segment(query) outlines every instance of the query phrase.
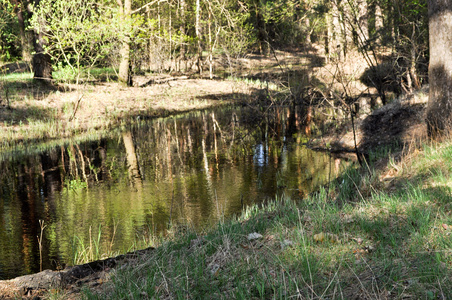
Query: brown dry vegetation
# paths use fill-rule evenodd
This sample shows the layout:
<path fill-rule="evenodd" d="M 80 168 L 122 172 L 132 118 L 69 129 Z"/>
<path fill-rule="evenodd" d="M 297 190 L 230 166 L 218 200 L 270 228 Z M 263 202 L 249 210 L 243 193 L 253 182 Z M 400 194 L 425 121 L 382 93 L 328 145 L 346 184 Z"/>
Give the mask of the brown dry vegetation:
<path fill-rule="evenodd" d="M 16 91 L 9 107 L 5 106 L 0 109 L 0 124 L 3 128 L 3 142 L 13 142 L 36 138 L 40 139 L 66 137 L 79 133 L 100 129 L 107 129 L 111 127 L 138 117 L 156 117 L 190 110 L 201 109 L 221 104 L 229 103 L 246 98 L 250 92 L 250 88 L 244 84 L 232 81 L 214 81 L 199 79 L 188 79 L 141 87 L 122 87 L 115 83 L 99 83 L 95 85 L 77 86 L 68 84 L 63 88 L 38 88 L 24 84 Z M 35 137 L 26 135 L 30 133 L 36 133 Z M 39 130 L 40 125 L 44 131 Z"/>
<path fill-rule="evenodd" d="M 124 87 L 116 83 L 99 80 L 79 85 L 64 83 L 49 87 L 34 84 L 29 80 L 3 80 L 0 76 L 0 86 L 3 90 L 0 94 L 0 125 L 3 129 L 1 135 L 3 148 L 22 142 L 61 138 L 110 128 L 142 118 L 158 117 L 186 111 L 211 107 L 224 104 L 261 102 L 266 97 L 265 106 L 274 103 L 287 104 L 291 101 L 308 103 L 319 99 L 312 99 L 320 94 L 327 100 L 315 104 L 335 111 L 335 119 L 348 118 L 348 108 L 341 107 L 341 102 L 344 97 L 356 97 L 360 107 L 360 116 L 365 116 L 370 110 L 370 101 L 378 103 L 376 90 L 365 85 L 360 79 L 367 66 L 361 54 L 352 51 L 341 61 L 325 55 L 323 48 L 315 46 L 309 49 L 293 51 L 275 51 L 272 56 L 250 55 L 231 62 L 221 58 L 215 60 L 217 74 L 233 74 L 226 79 L 215 78 L 211 80 L 193 76 L 143 75 L 134 77 L 134 87 Z M 0 67 L 0 73 L 18 73 L 26 71 L 26 66 L 15 64 Z"/>

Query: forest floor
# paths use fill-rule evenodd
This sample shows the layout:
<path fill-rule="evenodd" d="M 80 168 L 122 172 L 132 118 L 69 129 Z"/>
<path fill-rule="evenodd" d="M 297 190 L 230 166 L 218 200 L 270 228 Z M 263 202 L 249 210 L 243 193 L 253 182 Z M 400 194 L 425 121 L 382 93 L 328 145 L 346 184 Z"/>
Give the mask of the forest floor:
<path fill-rule="evenodd" d="M 162 117 L 182 112 L 227 104 L 259 103 L 263 99 L 269 103 L 288 104 L 291 100 L 300 98 L 306 87 L 333 86 L 337 72 L 354 78 L 365 70 L 365 63 L 355 63 L 363 60 L 358 54 L 350 55 L 345 62 L 337 63 L 327 63 L 322 49 L 313 48 L 299 51 L 277 51 L 270 56 L 252 55 L 237 59 L 232 64 L 221 58 L 215 59 L 217 74 L 229 74 L 225 78 L 216 76 L 212 80 L 193 74 L 189 76 L 155 74 L 134 76 L 134 87 L 124 87 L 110 80 L 117 75 L 111 73 L 94 75 L 90 80 L 78 85 L 58 80 L 59 74 L 55 72 L 56 84 L 52 86 L 38 85 L 33 82 L 29 66 L 25 63 L 0 64 L 0 151 L 11 148 L 25 148 L 27 144 L 89 134 L 109 129 L 133 122 L 139 118 L 149 118 Z M 357 93 L 368 88 L 357 80 L 347 82 L 347 92 Z"/>
<path fill-rule="evenodd" d="M 255 298 L 362 299 L 391 299 L 407 298 L 446 299 L 444 295 L 452 295 L 443 274 L 448 275 L 450 260 L 446 254 L 435 260 L 423 256 L 444 249 L 442 241 L 449 232 L 452 222 L 447 214 L 438 212 L 424 224 L 424 214 L 407 205 L 414 201 L 421 208 L 432 202 L 436 210 L 445 205 L 428 196 L 424 202 L 415 199 L 417 188 L 423 191 L 442 184 L 432 183 L 429 174 L 413 166 L 427 143 L 424 116 L 428 92 L 426 87 L 412 95 L 400 98 L 368 114 L 360 114 L 354 130 L 349 122 L 312 141 L 310 147 L 337 152 L 354 152 L 356 140 L 358 150 L 366 155 L 368 173 L 351 170 L 343 176 L 341 185 L 333 184 L 312 196 L 302 205 L 283 201 L 285 206 L 272 203 L 262 208 L 249 208 L 240 218 L 222 224 L 205 234 L 192 233 L 171 237 L 159 247 L 60 271 L 49 271 L 0 282 L 0 299 L 41 297 L 52 299 L 104 298 L 153 299 L 169 299 L 181 297 Z M 51 118 L 56 129 L 29 141 L 87 132 L 92 128 L 109 128 L 138 117 L 153 117 L 229 103 L 256 100 L 268 89 L 268 84 L 258 80 L 283 65 L 292 69 L 304 58 L 293 58 L 286 54 L 275 63 L 275 59 L 242 69 L 242 80 L 215 80 L 166 77 L 135 79 L 141 87 L 121 87 L 113 83 L 104 82 L 93 85 L 78 86 L 69 85 L 51 90 L 31 88 L 28 82 L 5 83 L 16 92 L 7 102 L 2 98 L 4 107 L 0 109 L 0 123 L 8 143 L 24 143 L 26 132 Z M 407 181 L 414 189 L 406 192 L 412 196 L 395 196 L 405 200 L 399 206 L 391 195 L 405 189 Z M 421 272 L 422 264 L 436 268 L 433 275 Z M 435 192 L 434 197 L 450 198 L 450 191 Z M 318 58 L 310 57 L 307 63 L 317 63 Z M 344 196 L 346 185 L 352 186 Z M 315 78 L 322 78 L 319 69 Z M 420 230 L 427 230 L 419 237 Z M 252 57 L 246 63 L 253 64 Z"/>

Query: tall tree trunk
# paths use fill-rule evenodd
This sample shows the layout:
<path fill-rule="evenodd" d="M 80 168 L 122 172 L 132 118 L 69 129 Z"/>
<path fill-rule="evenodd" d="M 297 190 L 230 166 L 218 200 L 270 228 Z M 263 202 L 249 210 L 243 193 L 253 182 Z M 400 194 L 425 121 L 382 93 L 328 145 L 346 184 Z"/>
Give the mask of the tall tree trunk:
<path fill-rule="evenodd" d="M 198 57 L 197 61 L 198 71 L 200 75 L 202 72 L 202 49 L 201 38 L 200 19 L 200 15 L 201 9 L 200 4 L 200 0 L 196 0 L 196 12 L 195 31 L 197 39 L 198 51 Z"/>
<path fill-rule="evenodd" d="M 32 58 L 33 40 L 30 35 L 30 32 L 26 30 L 26 25 L 25 21 L 26 15 L 24 11 L 28 4 L 27 1 L 22 1 L 16 0 L 15 2 L 17 9 L 17 16 L 19 27 L 19 31 L 21 44 L 22 56 L 22 60 L 29 62 L 31 62 Z"/>
<path fill-rule="evenodd" d="M 169 42 L 169 70 L 170 72 L 173 71 L 173 59 L 174 59 L 172 43 L 172 14 L 171 3 L 169 3 L 168 6 L 169 18 L 168 16 L 169 22 L 168 26 Z"/>
<path fill-rule="evenodd" d="M 336 1 L 332 1 L 332 8 L 331 12 L 332 22 L 331 34 L 332 38 L 332 44 L 330 48 L 331 52 L 337 55 L 338 60 L 342 60 L 344 49 L 344 39 L 343 37 L 345 33 L 342 27 L 342 18 L 341 11 L 339 6 L 340 4 L 339 0 L 334 0 Z"/>
<path fill-rule="evenodd" d="M 327 54 L 327 58 L 328 60 L 330 59 L 332 54 L 333 54 L 333 47 L 331 47 L 333 39 L 333 32 L 331 19 L 332 19 L 330 10 L 326 13 L 325 14 L 325 18 L 326 30 L 324 38 L 325 44 L 325 53 Z"/>
<path fill-rule="evenodd" d="M 434 137 L 447 133 L 452 127 L 452 38 L 452 0 L 428 0 L 429 10 L 429 45 L 430 49 L 429 80 L 430 87 L 429 94 L 429 100 L 426 119 L 429 136 Z"/>
<path fill-rule="evenodd" d="M 213 50 L 212 31 L 212 16 L 210 2 L 209 3 L 208 22 L 208 26 L 209 46 L 209 78 L 212 79 L 213 79 Z"/>
<path fill-rule="evenodd" d="M 305 45 L 309 47 L 312 43 L 312 39 L 311 35 L 312 31 L 311 28 L 311 24 L 310 20 L 308 16 L 306 16 L 304 20 L 306 33 Z"/>
<path fill-rule="evenodd" d="M 376 1 L 375 8 L 375 29 L 377 33 L 378 33 L 382 30 L 384 21 L 383 15 L 382 8 L 378 1 Z M 378 38 L 378 41 L 381 41 L 381 38 Z M 381 34 L 378 35 L 381 36 Z"/>
<path fill-rule="evenodd" d="M 370 38 L 376 40 L 375 44 L 378 44 L 381 40 L 381 32 L 380 32 L 383 27 L 383 18 L 381 6 L 377 0 L 373 1 L 371 1 L 368 5 L 368 30 L 369 36 Z"/>
<path fill-rule="evenodd" d="M 124 0 L 124 5 L 121 0 L 118 0 L 118 4 L 120 5 L 120 9 L 122 20 L 127 29 L 124 38 L 120 52 L 121 58 L 121 62 L 120 62 L 118 78 L 119 82 L 125 85 L 132 86 L 132 78 L 130 70 L 131 65 L 130 64 L 130 42 L 129 23 L 131 16 L 131 8 L 132 0 Z"/>
<path fill-rule="evenodd" d="M 35 53 L 32 59 L 32 67 L 34 74 L 33 80 L 47 84 L 51 84 L 52 78 L 52 69 L 51 58 L 49 54 L 45 53 L 45 49 L 46 42 L 44 38 L 44 34 L 42 31 L 38 33 L 34 32 L 34 47 Z M 40 0 L 34 0 L 34 8 L 39 7 L 40 3 Z M 28 8 L 31 16 L 32 13 L 31 8 Z M 45 20 L 41 20 L 42 23 Z"/>
<path fill-rule="evenodd" d="M 369 37 L 368 20 L 368 7 L 367 0 L 359 0 L 357 3 L 358 28 L 359 46 L 361 46 L 366 43 Z"/>
<path fill-rule="evenodd" d="M 186 12 L 185 14 L 186 7 L 185 0 L 180 0 L 180 33 L 181 37 L 180 54 L 180 61 L 185 63 L 184 72 L 187 68 L 186 63 L 186 54 L 185 37 L 186 31 L 185 33 L 185 28 L 186 16 L 185 18 Z"/>

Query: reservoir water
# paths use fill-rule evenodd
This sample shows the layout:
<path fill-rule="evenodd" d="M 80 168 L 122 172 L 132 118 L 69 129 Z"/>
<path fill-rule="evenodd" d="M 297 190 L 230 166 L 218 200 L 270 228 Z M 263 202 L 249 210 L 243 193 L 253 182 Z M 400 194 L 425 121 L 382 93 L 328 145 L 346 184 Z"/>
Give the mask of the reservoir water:
<path fill-rule="evenodd" d="M 328 154 L 310 150 L 305 145 L 311 124 L 305 124 L 303 107 L 284 107 L 265 110 L 243 107 L 228 107 L 219 109 L 194 112 L 162 119 L 138 120 L 135 124 L 82 143 L 70 142 L 43 150 L 26 152 L 0 159 L 0 279 L 6 279 L 47 269 L 56 269 L 82 262 L 86 257 L 94 260 L 149 246 L 179 223 L 200 230 L 239 213 L 245 206 L 267 201 L 283 194 L 297 201 L 339 175 L 346 163 Z"/>

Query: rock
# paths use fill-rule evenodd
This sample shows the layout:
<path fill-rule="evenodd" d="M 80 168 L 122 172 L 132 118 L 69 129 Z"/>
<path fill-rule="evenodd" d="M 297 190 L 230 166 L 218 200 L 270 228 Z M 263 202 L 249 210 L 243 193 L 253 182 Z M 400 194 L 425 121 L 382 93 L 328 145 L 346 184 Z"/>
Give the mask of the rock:
<path fill-rule="evenodd" d="M 283 251 L 286 247 L 290 247 L 293 246 L 293 242 L 289 240 L 285 239 L 284 241 L 280 242 L 281 248 Z"/>
<path fill-rule="evenodd" d="M 216 264 L 212 264 L 214 265 L 210 266 L 210 271 L 211 275 L 216 276 L 218 274 L 220 267 L 220 265 Z"/>
<path fill-rule="evenodd" d="M 255 232 L 253 233 L 248 234 L 247 239 L 251 241 L 254 240 L 259 239 L 263 237 L 261 234 Z"/>

